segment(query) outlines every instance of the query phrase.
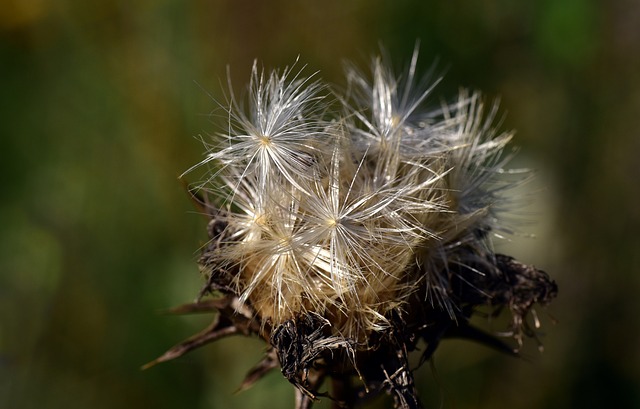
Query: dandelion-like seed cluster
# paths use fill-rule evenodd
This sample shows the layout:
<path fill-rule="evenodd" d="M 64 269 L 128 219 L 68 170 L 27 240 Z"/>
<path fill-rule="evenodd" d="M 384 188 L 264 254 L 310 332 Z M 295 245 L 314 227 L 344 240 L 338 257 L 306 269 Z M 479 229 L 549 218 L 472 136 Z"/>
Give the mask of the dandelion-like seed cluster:
<path fill-rule="evenodd" d="M 205 169 L 206 177 L 191 189 L 194 198 L 209 217 L 209 237 L 199 264 L 208 281 L 201 295 L 215 295 L 182 308 L 182 312 L 208 308 L 219 312 L 211 328 L 167 352 L 159 361 L 173 358 L 224 335 L 254 333 L 271 345 L 263 361 L 248 374 L 245 387 L 276 366 L 297 388 L 297 408 L 311 407 L 325 378 L 351 385 L 350 376 L 359 379 L 360 387 L 340 388 L 331 398 L 349 408 L 365 396 L 385 390 L 394 397 L 396 408 L 421 408 L 406 357 L 422 341 L 426 343 L 422 358 L 428 359 L 441 339 L 454 333 L 511 352 L 505 343 L 472 327 L 468 321 L 477 306 L 509 307 L 513 317 L 510 331 L 520 344 L 524 335 L 536 336 L 526 318 L 534 303 L 546 304 L 556 295 L 555 283 L 543 272 L 492 251 L 491 237 L 508 233 L 504 215 L 517 201 L 507 191 L 526 180 L 529 174 L 504 170 L 512 152 L 505 151 L 513 134 L 497 132 L 494 127 L 495 105 L 486 108 L 478 93 L 461 91 L 454 103 L 441 103 L 435 108 L 425 108 L 435 86 L 416 77 L 417 52 L 406 71 L 398 77 L 379 57 L 373 60 L 370 75 L 347 67 L 347 86 L 339 92 L 295 67 L 266 73 L 254 65 L 247 97 L 237 98 L 232 90 L 224 107 L 225 130 L 206 142 L 207 156 L 191 170 Z"/>

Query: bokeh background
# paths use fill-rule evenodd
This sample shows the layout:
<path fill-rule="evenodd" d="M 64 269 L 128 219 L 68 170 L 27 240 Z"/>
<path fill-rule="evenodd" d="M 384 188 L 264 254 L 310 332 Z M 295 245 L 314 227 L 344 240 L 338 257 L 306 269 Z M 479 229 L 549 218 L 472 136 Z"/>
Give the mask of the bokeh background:
<path fill-rule="evenodd" d="M 205 220 L 196 214 L 176 177 L 203 157 L 197 135 L 217 130 L 207 117 L 226 86 L 226 65 L 239 89 L 247 80 L 254 57 L 270 68 L 291 64 L 297 56 L 328 81 L 340 84 L 344 58 L 366 65 L 381 43 L 399 67 L 409 59 L 416 40 L 420 39 L 421 67 L 426 70 L 436 60 L 446 76 L 433 101 L 454 96 L 460 86 L 483 90 L 489 101 L 500 97 L 505 129 L 517 129 L 518 163 L 538 169 L 534 209 L 536 224 L 524 227 L 538 238 L 513 237 L 508 252 L 551 273 L 560 286 L 559 298 L 540 314 L 544 324 L 544 354 L 530 346 L 524 359 L 513 359 L 464 341 L 446 341 L 435 357 L 435 370 L 426 366 L 417 371 L 420 390 L 430 408 L 640 408 L 640 4 L 637 0 L 443 1 L 304 0 L 300 1 L 90 1 L 3 0 L 0 15 L 0 408 L 292 408 L 293 389 L 276 371 L 247 392 L 235 393 L 247 369 L 258 361 L 265 347 L 255 339 L 230 339 L 143 372 L 138 367 L 207 324 L 209 317 L 162 316 L 161 310 L 192 300 L 202 284 L 195 262 L 199 245 L 205 241 Z M 374 404 L 384 408 L 389 402 L 382 398 Z"/>

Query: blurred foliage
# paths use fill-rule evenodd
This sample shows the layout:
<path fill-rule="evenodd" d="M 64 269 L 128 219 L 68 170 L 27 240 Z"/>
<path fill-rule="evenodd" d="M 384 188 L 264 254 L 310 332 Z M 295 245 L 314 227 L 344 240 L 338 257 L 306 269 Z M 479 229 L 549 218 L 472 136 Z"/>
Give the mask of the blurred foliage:
<path fill-rule="evenodd" d="M 543 311 L 545 352 L 527 351 L 527 360 L 516 360 L 461 341 L 447 341 L 436 355 L 434 369 L 422 368 L 417 378 L 429 407 L 481 408 L 640 407 L 640 274 L 640 160 L 640 3 L 633 0 L 543 0 L 535 2 L 492 1 L 268 1 L 80 1 L 5 0 L 0 10 L 0 227 L 0 408 L 267 408 L 292 406 L 292 388 L 275 372 L 248 392 L 234 394 L 246 370 L 259 359 L 264 347 L 255 339 L 231 339 L 141 373 L 138 367 L 205 325 L 209 318 L 164 316 L 159 311 L 193 299 L 201 283 L 195 262 L 198 248 L 205 238 L 205 220 L 194 212 L 176 176 L 201 158 L 202 148 L 194 136 L 216 130 L 206 117 L 225 88 L 227 63 L 235 85 L 245 83 L 254 57 L 270 68 L 291 64 L 297 56 L 325 78 L 339 83 L 343 58 L 365 64 L 381 43 L 399 65 L 406 62 L 419 38 L 422 65 L 425 70 L 438 58 L 437 71 L 447 73 L 438 93 L 451 97 L 459 85 L 483 90 L 489 99 L 501 97 L 505 128 L 516 128 L 521 162 L 539 169 L 540 184 L 536 212 L 535 240 L 514 237 L 508 251 L 550 272 L 560 285 L 560 297 L 549 309 L 557 324 Z"/>

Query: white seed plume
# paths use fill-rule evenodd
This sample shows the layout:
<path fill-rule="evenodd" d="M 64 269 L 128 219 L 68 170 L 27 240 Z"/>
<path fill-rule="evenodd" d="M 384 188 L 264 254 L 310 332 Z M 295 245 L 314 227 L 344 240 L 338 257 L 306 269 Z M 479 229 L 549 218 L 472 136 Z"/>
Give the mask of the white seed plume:
<path fill-rule="evenodd" d="M 208 156 L 197 166 L 212 164 L 201 187 L 216 196 L 226 228 L 215 265 L 237 273 L 232 284 L 241 302 L 250 304 L 264 321 L 274 326 L 303 313 L 314 312 L 330 320 L 334 333 L 364 342 L 370 332 L 387 328 L 391 310 L 402 311 L 403 303 L 420 288 L 426 289 L 423 300 L 450 310 L 456 307 L 448 301 L 446 269 L 451 262 L 465 264 L 471 257 L 484 255 L 489 245 L 487 233 L 503 231 L 498 218 L 506 203 L 502 193 L 514 184 L 501 178 L 508 157 L 503 152 L 512 134 L 497 134 L 492 127 L 495 107 L 486 116 L 479 95 L 461 92 L 456 102 L 437 110 L 424 110 L 424 104 L 435 84 L 426 86 L 415 78 L 417 52 L 405 74 L 397 77 L 379 58 L 373 61 L 371 78 L 352 68 L 347 69 L 348 91 L 334 99 L 328 97 L 328 87 L 291 69 L 266 75 L 254 65 L 247 100 L 239 101 L 231 91 L 225 132 L 207 144 Z M 337 104 L 343 105 L 339 112 L 332 111 Z"/>

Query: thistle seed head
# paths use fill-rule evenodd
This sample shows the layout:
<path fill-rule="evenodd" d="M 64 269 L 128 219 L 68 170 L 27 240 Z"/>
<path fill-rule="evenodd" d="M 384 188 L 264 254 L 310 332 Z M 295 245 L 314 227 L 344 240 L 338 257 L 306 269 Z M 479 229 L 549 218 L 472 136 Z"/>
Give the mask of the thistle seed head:
<path fill-rule="evenodd" d="M 254 65 L 246 99 L 238 99 L 230 89 L 224 131 L 206 143 L 207 156 L 191 170 L 203 168 L 206 176 L 191 191 L 210 218 L 208 243 L 200 261 L 208 282 L 202 292 L 220 296 L 213 305 L 201 300 L 186 309 L 207 305 L 220 312 L 210 331 L 196 339 L 203 343 L 230 333 L 255 333 L 270 343 L 265 361 L 248 375 L 248 384 L 279 363 L 284 375 L 299 389 L 299 407 L 309 407 L 325 376 L 344 379 L 357 373 L 366 392 L 385 390 L 394 396 L 397 408 L 420 407 L 406 357 L 421 338 L 428 346 L 422 358 L 428 359 L 442 337 L 456 332 L 507 351 L 507 345 L 471 327 L 467 322 L 477 305 L 507 306 L 513 314 L 513 333 L 520 343 L 522 335 L 534 335 L 525 318 L 535 302 L 545 304 L 555 296 L 556 286 L 545 273 L 492 252 L 491 236 L 508 230 L 502 214 L 509 209 L 509 190 L 527 178 L 504 177 L 510 153 L 505 152 L 513 134 L 498 132 L 493 126 L 497 106 L 486 109 L 478 93 L 461 91 L 456 100 L 435 110 L 424 108 L 434 86 L 416 78 L 417 51 L 407 71 L 397 76 L 379 57 L 373 60 L 370 76 L 348 67 L 346 92 L 337 92 L 295 67 L 266 73 Z M 335 398 L 349 406 L 359 397 L 355 389 Z M 175 347 L 170 358 L 194 348 L 192 341 Z"/>

